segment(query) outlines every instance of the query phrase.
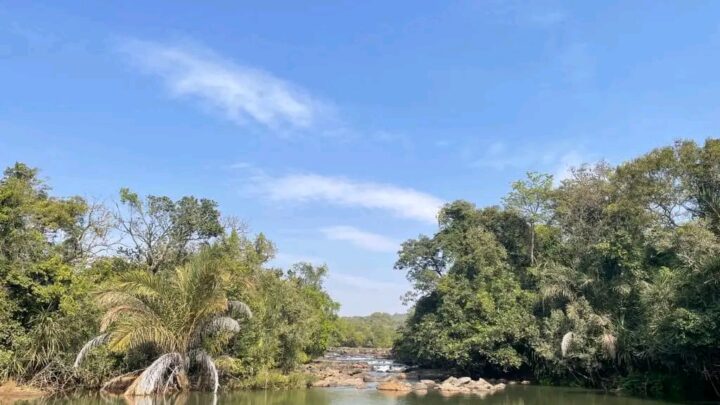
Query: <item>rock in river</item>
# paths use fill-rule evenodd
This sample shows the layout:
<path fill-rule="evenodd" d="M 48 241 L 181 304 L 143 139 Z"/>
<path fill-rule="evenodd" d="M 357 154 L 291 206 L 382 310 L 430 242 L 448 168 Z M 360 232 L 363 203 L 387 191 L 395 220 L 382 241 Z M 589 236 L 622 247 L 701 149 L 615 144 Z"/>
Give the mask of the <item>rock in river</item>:
<path fill-rule="evenodd" d="M 379 384 L 377 388 L 378 390 L 385 391 L 408 392 L 413 390 L 412 385 L 406 382 L 397 380 L 385 382 Z"/>

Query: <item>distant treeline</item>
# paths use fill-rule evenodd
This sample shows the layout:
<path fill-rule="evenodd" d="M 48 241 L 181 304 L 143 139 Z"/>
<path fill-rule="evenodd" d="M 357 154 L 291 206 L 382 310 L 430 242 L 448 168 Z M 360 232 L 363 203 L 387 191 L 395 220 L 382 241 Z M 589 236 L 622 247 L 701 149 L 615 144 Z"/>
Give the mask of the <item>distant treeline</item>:
<path fill-rule="evenodd" d="M 397 330 L 404 322 L 407 316 L 404 314 L 392 314 L 377 312 L 367 316 L 340 317 L 338 321 L 338 328 L 336 337 L 334 340 L 334 346 L 353 347 L 391 348 L 397 334 Z"/>
<path fill-rule="evenodd" d="M 720 140 L 710 138 L 702 146 L 690 141 L 678 142 L 614 167 L 602 162 L 575 168 L 567 179 L 554 179 L 549 175 L 534 173 L 515 183 L 501 205 L 479 208 L 466 200 L 447 204 L 439 213 L 439 229 L 434 235 L 408 240 L 403 245 L 395 268 L 406 273 L 414 288 L 409 297 L 416 303 L 393 348 L 403 361 L 430 367 L 452 368 L 477 375 L 530 374 L 542 382 L 623 389 L 642 394 L 669 395 L 707 394 L 716 397 L 720 391 Z"/>

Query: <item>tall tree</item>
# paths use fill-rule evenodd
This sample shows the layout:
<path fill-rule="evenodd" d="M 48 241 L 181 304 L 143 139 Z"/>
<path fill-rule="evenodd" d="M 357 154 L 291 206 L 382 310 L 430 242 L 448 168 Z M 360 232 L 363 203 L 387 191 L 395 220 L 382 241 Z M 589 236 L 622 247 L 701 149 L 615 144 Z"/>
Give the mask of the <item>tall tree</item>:
<path fill-rule="evenodd" d="M 465 371 L 495 373 L 517 369 L 522 366 L 530 342 L 537 332 L 532 317 L 533 294 L 522 289 L 518 279 L 507 264 L 508 258 L 505 248 L 498 242 L 496 236 L 483 226 L 484 213 L 466 201 L 456 201 L 445 206 L 440 213 L 440 229 L 432 238 L 422 237 L 405 243 L 396 268 L 407 270 L 409 279 L 422 288 L 416 291 L 419 298 L 395 345 L 396 352 L 401 359 L 426 366 L 459 368 Z M 443 267 L 441 272 L 434 271 L 434 257 L 443 257 Z M 413 249 L 420 240 L 432 249 Z M 427 284 L 428 276 L 432 276 L 432 284 Z"/>
<path fill-rule="evenodd" d="M 503 199 L 507 209 L 518 212 L 528 222 L 530 229 L 530 242 L 529 253 L 531 266 L 535 264 L 535 251 L 536 225 L 544 223 L 550 219 L 550 200 L 552 191 L 553 181 L 552 175 L 538 173 L 536 172 L 528 172 L 526 179 L 517 181 L 512 184 L 512 191 Z"/>
<path fill-rule="evenodd" d="M 0 379 L 11 376 L 17 379 L 26 378 L 64 357 L 78 339 L 83 339 L 87 328 L 91 327 L 94 312 L 84 302 L 89 285 L 73 259 L 84 259 L 87 252 L 72 252 L 68 247 L 81 245 L 80 230 L 88 211 L 87 205 L 81 197 L 59 198 L 50 195 L 50 188 L 39 176 L 37 170 L 21 163 L 17 163 L 5 170 L 0 182 L 0 326 Z"/>
<path fill-rule="evenodd" d="M 120 201 L 122 205 L 117 207 L 116 217 L 118 230 L 121 234 L 121 245 L 120 252 L 145 265 L 150 272 L 155 273 L 162 269 L 170 268 L 183 262 L 197 245 L 206 244 L 213 238 L 223 234 L 223 228 L 220 221 L 220 215 L 215 201 L 187 196 L 175 201 L 165 196 L 149 196 L 144 200 L 126 187 L 120 190 Z"/>

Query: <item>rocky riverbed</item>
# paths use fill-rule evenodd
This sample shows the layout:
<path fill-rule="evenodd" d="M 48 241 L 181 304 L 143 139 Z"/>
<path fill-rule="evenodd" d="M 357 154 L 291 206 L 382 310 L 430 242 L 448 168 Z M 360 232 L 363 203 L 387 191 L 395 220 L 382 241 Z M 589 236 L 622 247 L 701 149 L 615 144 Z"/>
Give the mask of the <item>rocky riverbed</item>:
<path fill-rule="evenodd" d="M 316 360 L 305 366 L 305 371 L 315 377 L 314 387 L 350 387 L 360 389 L 375 389 L 388 392 L 401 393 L 415 392 L 421 394 L 431 390 L 437 391 L 444 395 L 469 394 L 484 396 L 503 390 L 507 385 L 516 384 L 529 384 L 529 381 L 513 381 L 486 379 L 480 378 L 475 380 L 466 376 L 455 376 L 450 372 L 442 370 L 426 369 L 412 369 L 396 362 L 391 358 L 390 351 L 386 349 L 348 348 L 338 348 L 328 352 L 325 356 Z"/>

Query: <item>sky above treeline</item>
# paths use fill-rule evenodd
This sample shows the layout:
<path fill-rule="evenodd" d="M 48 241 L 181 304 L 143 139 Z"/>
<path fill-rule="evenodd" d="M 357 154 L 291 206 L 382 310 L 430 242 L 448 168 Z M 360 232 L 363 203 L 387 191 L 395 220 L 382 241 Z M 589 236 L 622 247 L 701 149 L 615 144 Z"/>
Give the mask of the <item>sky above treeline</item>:
<path fill-rule="evenodd" d="M 264 232 L 280 249 L 274 265 L 285 267 L 300 260 L 330 265 L 327 287 L 347 315 L 406 311 L 398 298 L 409 288 L 403 274 L 392 269 L 400 242 L 436 230 L 435 212 L 445 202 L 463 198 L 482 206 L 499 203 L 511 183 L 530 169 L 566 177 L 569 167 L 602 159 L 615 164 L 679 138 L 703 139 L 717 136 L 720 123 L 720 1 L 605 1 L 601 2 L 439 1 L 283 1 L 177 2 L 0 1 L 0 165 L 22 161 L 40 168 L 57 195 L 80 195 L 104 201 L 116 200 L 119 188 L 127 186 L 141 194 L 208 197 L 217 201 L 223 213 L 243 219 L 253 232 Z"/>

